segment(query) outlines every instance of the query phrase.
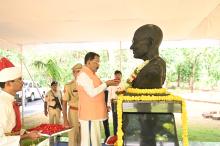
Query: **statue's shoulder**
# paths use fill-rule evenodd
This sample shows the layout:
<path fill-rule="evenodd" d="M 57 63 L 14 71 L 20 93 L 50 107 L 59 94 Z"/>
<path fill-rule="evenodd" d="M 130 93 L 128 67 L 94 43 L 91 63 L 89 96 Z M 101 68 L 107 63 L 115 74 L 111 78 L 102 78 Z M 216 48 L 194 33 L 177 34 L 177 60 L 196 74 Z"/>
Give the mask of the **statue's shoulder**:
<path fill-rule="evenodd" d="M 159 57 L 157 57 L 153 59 L 145 66 L 144 67 L 145 70 L 146 68 L 149 69 L 150 68 L 151 69 L 158 68 L 158 66 L 166 66 L 166 62 L 162 59 L 164 58 L 162 58 L 158 56 Z"/>
<path fill-rule="evenodd" d="M 155 58 L 155 61 L 164 62 L 165 64 L 165 60 L 161 57 L 159 56 Z"/>

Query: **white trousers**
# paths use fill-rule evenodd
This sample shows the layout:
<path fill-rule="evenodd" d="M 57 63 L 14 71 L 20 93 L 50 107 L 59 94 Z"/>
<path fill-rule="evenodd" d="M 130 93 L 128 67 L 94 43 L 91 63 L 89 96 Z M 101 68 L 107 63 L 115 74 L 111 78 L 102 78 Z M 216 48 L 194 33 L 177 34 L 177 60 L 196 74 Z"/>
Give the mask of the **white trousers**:
<path fill-rule="evenodd" d="M 101 146 L 101 122 L 97 120 L 92 121 L 88 121 L 80 120 L 81 130 L 81 146 L 90 146 L 92 143 L 92 146 Z M 91 139 L 91 143 L 90 145 L 90 141 Z"/>

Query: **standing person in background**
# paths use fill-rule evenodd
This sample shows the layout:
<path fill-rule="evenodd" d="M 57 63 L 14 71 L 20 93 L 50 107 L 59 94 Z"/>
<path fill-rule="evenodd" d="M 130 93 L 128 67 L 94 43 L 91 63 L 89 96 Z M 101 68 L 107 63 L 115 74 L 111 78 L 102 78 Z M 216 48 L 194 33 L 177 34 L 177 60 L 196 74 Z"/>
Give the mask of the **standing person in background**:
<path fill-rule="evenodd" d="M 109 122 L 109 118 L 107 118 L 107 119 L 103 121 L 103 123 L 105 135 L 104 143 L 105 143 L 107 139 L 110 135 Z M 106 90 L 104 91 L 105 95 L 105 100 L 106 106 L 107 106 L 108 98 L 108 90 Z M 109 109 L 110 109 L 108 106 L 107 109 L 109 113 Z"/>
<path fill-rule="evenodd" d="M 93 52 L 88 52 L 85 57 L 85 66 L 82 67 L 82 69 L 77 78 L 77 87 L 79 98 L 79 119 L 81 127 L 81 146 L 91 146 L 90 142 L 91 140 L 92 146 L 101 146 L 101 121 L 107 119 L 107 108 L 105 103 L 104 90 L 109 86 L 117 86 L 119 82 L 118 80 L 109 80 L 103 83 L 101 81 L 97 75 L 96 74 L 97 71 L 99 67 L 100 60 L 100 56 L 97 54 Z"/>
<path fill-rule="evenodd" d="M 46 94 L 45 99 L 45 103 L 44 108 L 45 116 L 47 116 L 49 112 L 49 123 L 52 124 L 58 124 L 60 123 L 61 109 L 62 111 L 61 102 L 62 94 L 61 90 L 58 89 L 58 82 L 54 81 L 51 84 L 51 90 L 49 90 Z"/>
<path fill-rule="evenodd" d="M 1 117 L 0 124 L 0 145 L 9 146 L 18 146 L 19 144 L 20 139 L 30 138 L 34 140 L 40 137 L 40 136 L 37 131 L 33 131 L 28 133 L 25 133 L 25 131 L 21 129 L 21 117 L 19 107 L 15 100 L 16 92 L 21 91 L 23 86 L 22 74 L 19 68 L 15 67 L 14 66 L 7 58 L 3 57 L 4 58 L 0 58 L 0 86 L 1 90 L 0 93 L 0 113 Z M 13 137 L 13 144 L 10 140 L 11 136 L 16 136 L 18 137 Z"/>
<path fill-rule="evenodd" d="M 117 135 L 117 110 L 116 103 L 117 97 L 116 92 L 120 91 L 124 91 L 125 90 L 122 84 L 121 83 L 122 74 L 121 71 L 117 70 L 114 73 L 114 78 L 117 80 L 119 80 L 119 85 L 117 86 L 112 86 L 108 87 L 108 104 L 107 104 L 110 110 L 111 109 L 112 111 L 113 121 L 114 135 Z"/>
<path fill-rule="evenodd" d="M 68 134 L 69 139 L 68 146 L 80 146 L 80 126 L 78 118 L 78 101 L 79 99 L 76 87 L 76 79 L 78 74 L 82 68 L 82 64 L 78 63 L 72 67 L 72 73 L 74 77 L 74 78 L 71 82 L 67 83 L 64 87 L 64 92 L 63 101 L 62 106 L 63 104 L 63 112 L 64 126 L 67 127 L 72 127 L 72 129 Z M 67 115 L 67 101 L 69 106 L 68 113 L 68 118 Z"/>

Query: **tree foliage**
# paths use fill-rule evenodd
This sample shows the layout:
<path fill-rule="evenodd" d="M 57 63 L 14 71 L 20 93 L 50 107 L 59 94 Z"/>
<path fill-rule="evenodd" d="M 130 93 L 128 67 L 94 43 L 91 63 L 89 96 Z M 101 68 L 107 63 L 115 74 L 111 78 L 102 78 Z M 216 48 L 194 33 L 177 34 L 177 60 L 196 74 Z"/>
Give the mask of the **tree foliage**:
<path fill-rule="evenodd" d="M 45 63 L 39 60 L 34 61 L 32 65 L 43 72 L 47 73 L 46 74 L 49 78 L 50 82 L 54 80 L 55 80 L 59 81 L 61 78 L 61 74 L 60 72 L 61 70 L 55 59 L 50 59 Z"/>
<path fill-rule="evenodd" d="M 214 89 L 219 86 L 220 82 L 220 48 L 166 48 L 160 49 L 160 56 L 166 61 L 167 69 L 167 75 L 166 79 L 167 87 L 174 86 L 183 88 L 188 88 L 192 90 L 192 92 L 194 88 L 209 88 Z M 34 79 L 43 85 L 49 85 L 50 80 L 57 80 L 63 85 L 67 82 L 73 78 L 71 70 L 72 66 L 78 63 L 84 64 L 84 57 L 86 53 L 90 51 L 95 51 L 88 48 L 89 49 L 83 49 L 73 50 L 69 49 L 56 51 L 52 50 L 48 53 L 44 53 L 37 50 L 29 52 L 25 50 L 22 58 L 21 54 L 18 53 L 13 50 L 0 50 L 0 55 L 3 56 L 8 57 L 11 61 L 17 65 L 23 60 L 23 62 L 27 67 Z M 121 70 L 123 75 L 124 82 L 130 75 L 134 68 L 144 61 L 133 58 L 132 50 L 123 48 L 119 49 L 110 50 L 106 48 L 94 50 L 100 55 L 100 67 L 97 73 L 104 80 L 112 78 L 115 70 Z M 24 79 L 29 79 L 29 76 L 24 69 Z"/>

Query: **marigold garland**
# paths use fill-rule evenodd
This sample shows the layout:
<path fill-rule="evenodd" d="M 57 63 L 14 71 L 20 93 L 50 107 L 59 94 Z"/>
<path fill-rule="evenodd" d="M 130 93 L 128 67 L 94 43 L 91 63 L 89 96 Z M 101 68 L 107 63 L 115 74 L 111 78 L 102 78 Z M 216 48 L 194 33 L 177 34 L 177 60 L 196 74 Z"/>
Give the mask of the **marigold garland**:
<path fill-rule="evenodd" d="M 147 96 L 143 95 L 141 96 L 127 96 L 119 95 L 118 99 L 117 100 L 117 105 L 118 123 L 118 129 L 117 133 L 118 139 L 114 146 L 122 146 L 123 144 L 123 139 L 122 139 L 124 134 L 122 130 L 122 113 L 123 113 L 122 109 L 122 105 L 124 101 L 176 101 L 181 102 L 182 108 L 182 112 L 181 116 L 182 120 L 182 136 L 183 146 L 188 146 L 188 133 L 187 118 L 186 105 L 185 101 L 181 97 L 172 95 L 170 94 L 171 95 L 163 96 Z M 154 94 L 160 92 L 158 91 L 163 91 L 160 89 L 155 89 L 154 92 Z M 149 89 L 143 89 L 146 91 Z M 142 90 L 141 88 L 140 90 Z M 153 94 L 152 92 L 151 94 Z"/>
<path fill-rule="evenodd" d="M 142 94 L 140 95 L 147 94 L 166 94 L 167 92 L 168 91 L 164 88 L 156 89 L 146 89 L 132 88 L 127 88 L 126 91 L 126 93 L 135 94 L 140 94 L 138 95 Z"/>
<path fill-rule="evenodd" d="M 142 64 L 135 68 L 135 69 L 128 79 L 127 80 L 128 87 L 130 87 L 134 79 L 136 79 L 137 75 L 143 68 L 143 67 L 149 63 L 149 60 L 147 60 L 142 63 Z"/>

